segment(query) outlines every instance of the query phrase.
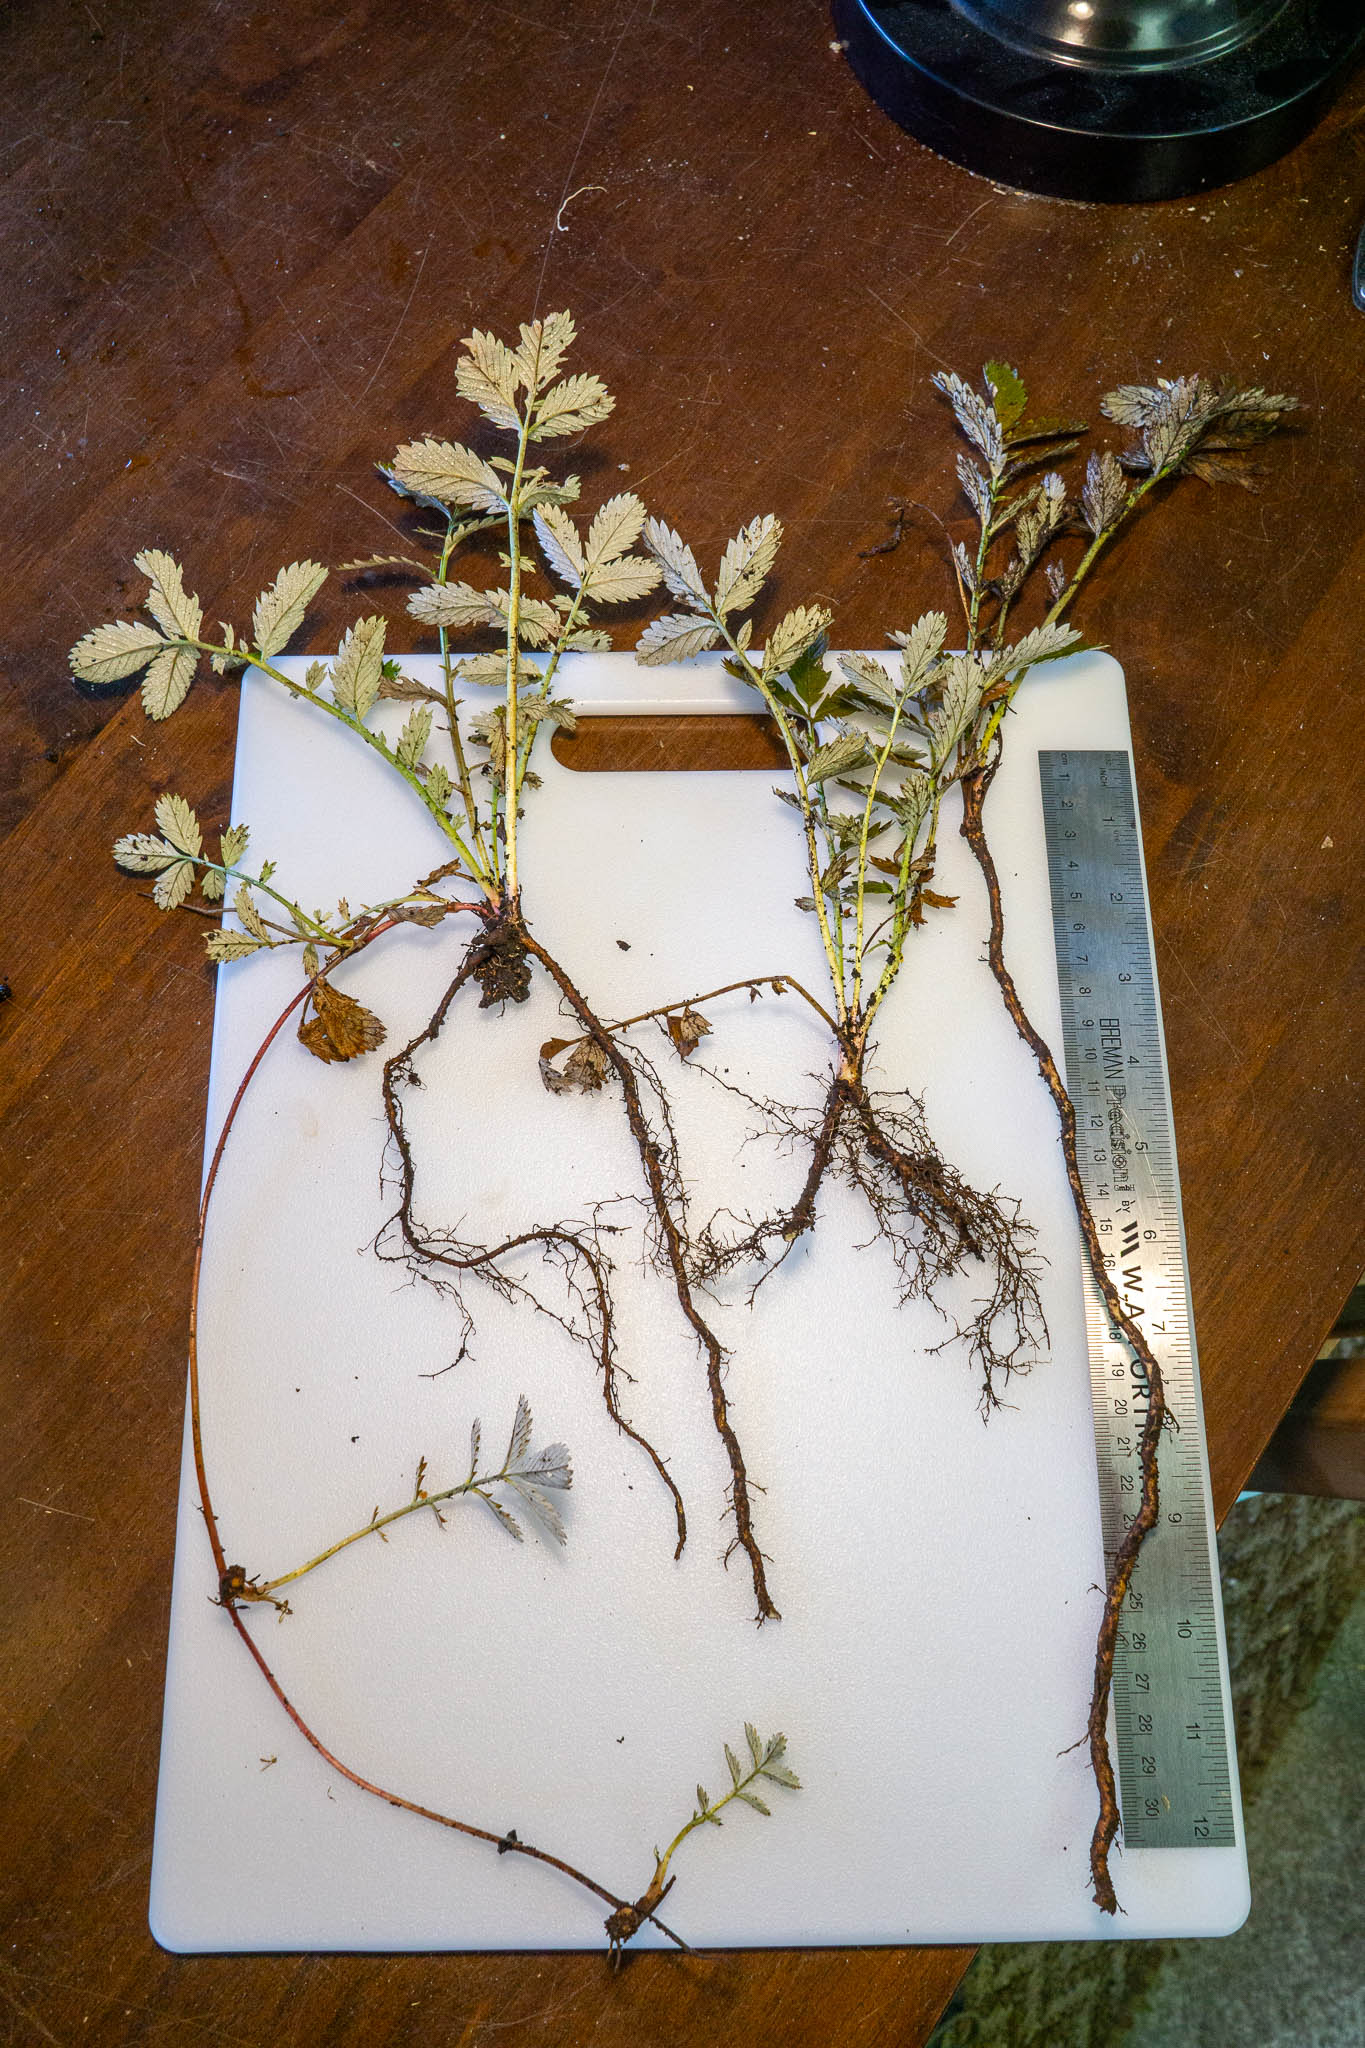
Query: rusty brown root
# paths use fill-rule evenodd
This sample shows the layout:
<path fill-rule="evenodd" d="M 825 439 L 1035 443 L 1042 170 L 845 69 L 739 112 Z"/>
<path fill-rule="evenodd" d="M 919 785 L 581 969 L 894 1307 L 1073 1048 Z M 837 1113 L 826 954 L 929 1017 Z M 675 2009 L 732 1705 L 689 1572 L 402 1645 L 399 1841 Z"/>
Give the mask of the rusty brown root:
<path fill-rule="evenodd" d="M 675 1559 L 681 1555 L 687 1535 L 685 1505 L 660 1453 L 620 1412 L 609 1266 L 590 1231 L 562 1223 L 531 1228 L 492 1246 L 465 1243 L 449 1232 L 425 1228 L 414 1216 L 415 1162 L 405 1120 L 403 1086 L 421 1082 L 413 1062 L 420 1049 L 438 1039 L 458 992 L 472 980 L 482 988 L 480 1008 L 501 1000 L 524 1001 L 531 981 L 527 952 L 503 921 L 496 921 L 472 942 L 425 1028 L 384 1064 L 383 1097 L 390 1139 L 398 1160 L 399 1207 L 375 1244 L 382 1257 L 387 1235 L 396 1225 L 403 1249 L 399 1254 L 429 1279 L 432 1267 L 439 1269 L 439 1283 L 455 1296 L 469 1332 L 470 1322 L 460 1283 L 475 1276 L 505 1296 L 520 1294 L 544 1313 L 555 1315 L 525 1284 L 512 1278 L 501 1263 L 510 1255 L 533 1246 L 562 1266 L 596 1354 L 605 1405 L 616 1427 L 647 1455 L 672 1498 L 676 1529 Z M 554 1316 L 574 1336 L 582 1330 L 572 1316 Z"/>
<path fill-rule="evenodd" d="M 1140 1441 L 1140 1505 L 1111 1560 L 1096 1648 L 1087 1737 L 1100 1808 L 1091 1844 L 1090 1861 L 1094 1902 L 1109 1914 L 1117 1912 L 1117 1900 L 1109 1868 L 1109 1854 L 1121 1822 L 1107 1728 L 1115 1652 L 1122 1610 L 1142 1544 L 1159 1517 L 1158 1447 L 1167 1415 L 1163 1375 L 1145 1335 L 1126 1309 L 1108 1273 L 1097 1227 L 1086 1197 L 1078 1162 L 1075 1111 L 1050 1049 L 1026 1013 L 1004 957 L 1004 920 L 998 874 L 983 826 L 983 805 L 998 765 L 999 756 L 964 779 L 962 830 L 984 879 L 990 908 L 989 963 L 1019 1037 L 1031 1050 L 1056 1108 L 1067 1175 L 1090 1269 L 1115 1327 L 1122 1333 L 1147 1381 L 1148 1404 Z"/>
<path fill-rule="evenodd" d="M 212 1154 L 202 1190 L 195 1240 L 189 1322 L 189 1403 L 192 1451 L 199 1501 L 220 1590 L 220 1605 L 279 1705 L 300 1734 L 325 1762 L 352 1785 L 389 1805 L 461 1835 L 494 1846 L 499 1856 L 512 1853 L 548 1866 L 595 1895 L 612 1909 L 604 1924 L 614 1965 L 619 1964 L 621 1948 L 648 1918 L 682 1951 L 688 1946 L 657 1914 L 665 1892 L 654 1883 L 632 1904 L 566 1860 L 521 1839 L 514 1828 L 502 1833 L 423 1805 L 364 1776 L 341 1759 L 324 1742 L 285 1691 L 248 1626 L 245 1613 L 236 1596 L 236 1569 L 228 1565 L 210 1487 L 202 1428 L 201 1381 L 198 1342 L 200 1288 L 207 1223 L 220 1168 L 239 1111 L 262 1061 L 289 1021 L 307 999 L 317 977 L 312 977 L 294 996 L 269 1029 L 246 1068 L 230 1104 Z M 391 926 L 382 923 L 362 938 L 362 948 Z"/>
<path fill-rule="evenodd" d="M 689 1267 L 689 1245 L 679 1215 L 681 1185 L 664 1106 L 665 1143 L 661 1143 L 649 1125 L 635 1067 L 554 958 L 536 940 L 523 923 L 518 923 L 518 936 L 526 951 L 540 964 L 621 1085 L 628 1124 L 642 1165 L 656 1231 L 658 1256 L 673 1285 L 683 1316 L 694 1334 L 704 1357 L 714 1425 L 724 1448 L 730 1468 L 729 1507 L 736 1533 L 725 1554 L 726 1562 L 737 1548 L 745 1554 L 751 1574 L 759 1623 L 781 1617 L 767 1586 L 765 1558 L 754 1531 L 749 1480 L 741 1447 L 731 1420 L 724 1385 L 726 1352 L 696 1306 Z"/>
<path fill-rule="evenodd" d="M 698 1277 L 706 1280 L 743 1266 L 763 1264 L 755 1292 L 816 1223 L 819 1192 L 831 1174 L 860 1191 L 896 1263 L 904 1300 L 933 1300 L 941 1284 L 974 1263 L 988 1275 L 988 1285 L 970 1320 L 945 1341 L 963 1341 L 981 1380 L 983 1413 L 999 1405 L 999 1382 L 1024 1369 L 1045 1328 L 1030 1249 L 1033 1232 L 1014 1206 L 995 1193 L 976 1190 L 940 1153 L 929 1134 L 921 1105 L 909 1095 L 894 1101 L 872 1095 L 863 1076 L 864 1052 L 844 1045 L 840 1069 L 832 1075 L 817 1119 L 803 1130 L 791 1113 L 770 1104 L 759 1105 L 791 1135 L 809 1144 L 805 1178 L 791 1207 L 749 1223 L 738 1238 L 723 1238 L 713 1222 L 699 1237 L 695 1258 Z"/>

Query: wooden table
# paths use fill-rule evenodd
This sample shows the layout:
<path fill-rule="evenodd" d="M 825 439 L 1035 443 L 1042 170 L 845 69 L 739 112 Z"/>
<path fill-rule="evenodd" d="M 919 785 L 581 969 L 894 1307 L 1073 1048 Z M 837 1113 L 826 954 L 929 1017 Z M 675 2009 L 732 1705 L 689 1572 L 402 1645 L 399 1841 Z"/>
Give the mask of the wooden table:
<path fill-rule="evenodd" d="M 1349 249 L 1365 208 L 1365 98 L 1357 89 L 1291 158 L 1241 187 L 1166 206 L 1103 211 L 1005 193 L 937 160 L 891 127 L 851 80 L 822 7 L 524 1 L 516 10 L 299 5 L 257 10 L 38 1 L 3 20 L 6 325 L 3 918 L 4 1397 L 0 2034 L 16 2041 L 393 2044 L 427 2041 L 909 2048 L 922 2041 L 968 1958 L 967 1950 L 640 1957 L 613 1977 L 597 1956 L 169 1959 L 144 1923 L 181 1420 L 189 1269 L 214 989 L 193 920 L 163 921 L 108 861 L 108 844 L 171 786 L 224 815 L 236 717 L 233 685 L 201 686 L 171 726 L 148 727 L 135 703 L 75 691 L 63 655 L 80 631 L 137 603 L 136 548 L 174 546 L 213 617 L 240 619 L 279 562 L 382 550 L 392 509 L 369 464 L 415 433 L 457 430 L 449 350 L 476 320 L 505 330 L 538 307 L 576 310 L 584 358 L 620 395 L 605 446 L 653 506 L 713 549 L 751 514 L 774 508 L 789 525 L 782 593 L 833 601 L 843 644 L 864 645 L 948 594 L 932 515 L 913 510 L 899 551 L 864 561 L 897 492 L 953 515 L 950 425 L 927 377 L 1004 353 L 1050 405 L 1086 408 L 1113 382 L 1196 367 L 1299 391 L 1309 407 L 1298 435 L 1271 451 L 1263 497 L 1189 485 L 1108 564 L 1085 616 L 1129 672 L 1218 1505 L 1234 1499 L 1365 1261 L 1362 1177 L 1360 598 L 1365 582 L 1365 321 L 1348 302 Z M 326 649 L 356 605 L 337 588 L 320 610 L 314 645 Z"/>

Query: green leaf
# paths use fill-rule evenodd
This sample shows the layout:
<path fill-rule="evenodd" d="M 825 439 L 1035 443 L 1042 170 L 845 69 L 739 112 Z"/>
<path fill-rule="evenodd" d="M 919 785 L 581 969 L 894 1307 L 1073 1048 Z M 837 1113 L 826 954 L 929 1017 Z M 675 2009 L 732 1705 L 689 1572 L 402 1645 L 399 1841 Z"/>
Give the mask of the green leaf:
<path fill-rule="evenodd" d="M 186 591 L 180 566 L 169 554 L 159 550 L 145 550 L 134 558 L 136 567 L 150 579 L 151 587 L 144 606 L 168 636 L 192 640 L 198 638 L 202 621 L 202 607 L 197 597 Z"/>
<path fill-rule="evenodd" d="M 762 1776 L 789 1789 L 801 1789 L 801 1782 L 795 1773 L 788 1767 L 778 1762 L 769 1760 L 761 1769 Z"/>
<path fill-rule="evenodd" d="M 225 868 L 237 865 L 243 858 L 247 849 L 249 838 L 249 829 L 244 823 L 229 827 L 220 836 L 220 858 Z"/>
<path fill-rule="evenodd" d="M 983 373 L 991 393 L 995 412 L 1006 433 L 1022 419 L 1027 407 L 1027 393 L 1016 369 L 1003 362 L 994 360 L 986 363 Z"/>
<path fill-rule="evenodd" d="M 788 613 L 773 630 L 764 651 L 763 672 L 765 679 L 790 670 L 791 665 L 823 639 L 831 620 L 830 612 L 822 606 L 801 606 Z"/>
<path fill-rule="evenodd" d="M 426 791 L 429 798 L 438 808 L 444 808 L 453 786 L 450 776 L 442 764 L 438 764 L 431 768 L 426 779 Z"/>
<path fill-rule="evenodd" d="M 200 879 L 201 894 L 206 901 L 213 902 L 221 900 L 225 893 L 225 877 L 215 869 L 204 869 Z"/>
<path fill-rule="evenodd" d="M 770 1817 L 772 1811 L 763 1800 L 754 1792 L 750 1789 L 738 1790 L 735 1796 L 765 1817 Z"/>
<path fill-rule="evenodd" d="M 253 638 L 262 656 L 267 659 L 282 651 L 302 623 L 309 603 L 327 577 L 327 568 L 309 560 L 300 560 L 283 567 L 270 587 L 259 596 L 254 609 L 252 626 Z"/>
<path fill-rule="evenodd" d="M 98 685 L 122 680 L 143 668 L 165 645 L 161 635 L 145 624 L 119 621 L 92 629 L 71 648 L 68 658 L 73 673 L 79 680 Z"/>
<path fill-rule="evenodd" d="M 382 671 L 386 622 L 381 616 L 373 615 L 356 622 L 347 632 L 331 665 L 331 683 L 333 696 L 338 705 L 358 720 L 363 720 L 377 700 Z"/>
<path fill-rule="evenodd" d="M 820 746 L 806 764 L 804 773 L 808 785 L 817 784 L 832 776 L 844 774 L 865 763 L 869 756 L 869 746 L 865 735 L 858 732 L 845 732 Z"/>
<path fill-rule="evenodd" d="M 141 686 L 142 703 L 147 716 L 158 721 L 169 717 L 183 701 L 192 682 L 198 658 L 194 649 L 167 648 L 157 654 L 148 667 Z"/>
<path fill-rule="evenodd" d="M 753 1763 L 756 1767 L 761 1762 L 764 1752 L 764 1746 L 755 1726 L 746 1721 L 744 1731 Z"/>
<path fill-rule="evenodd" d="M 737 1758 L 727 1742 L 723 1747 L 733 1786 L 738 1787 L 744 1774 Z"/>

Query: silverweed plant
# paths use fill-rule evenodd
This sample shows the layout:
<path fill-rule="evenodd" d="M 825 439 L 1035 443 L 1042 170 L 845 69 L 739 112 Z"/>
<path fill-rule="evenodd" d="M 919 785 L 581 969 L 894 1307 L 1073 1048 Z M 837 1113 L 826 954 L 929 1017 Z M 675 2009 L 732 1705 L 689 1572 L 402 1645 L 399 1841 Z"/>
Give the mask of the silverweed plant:
<path fill-rule="evenodd" d="M 270 1578 L 228 1561 L 210 1488 L 202 1416 L 197 1314 L 206 1224 L 226 1147 L 248 1089 L 272 1045 L 292 1020 L 307 1052 L 329 1064 L 375 1052 L 387 1038 L 382 1020 L 338 985 L 338 971 L 398 925 L 469 917 L 475 930 L 431 1019 L 384 1064 L 382 1094 L 399 1191 L 396 1215 L 376 1245 L 455 1297 L 470 1329 L 461 1286 L 467 1276 L 547 1308 L 509 1259 L 532 1250 L 563 1272 L 568 1304 L 557 1319 L 592 1346 L 612 1421 L 648 1455 L 673 1501 L 677 1556 L 687 1537 L 683 1502 L 662 1458 L 619 1410 L 610 1268 L 595 1225 L 540 1225 L 494 1245 L 475 1245 L 417 1219 L 416 1167 L 403 1107 L 421 1049 L 439 1036 L 461 991 L 472 983 L 484 1008 L 527 1000 L 535 967 L 547 977 L 589 1048 L 575 1064 L 576 1086 L 619 1082 L 654 1224 L 653 1245 L 705 1360 L 713 1417 L 729 1459 L 736 1541 L 750 1557 L 760 1618 L 774 1614 L 749 1513 L 747 1477 L 723 1392 L 724 1353 L 695 1303 L 686 1255 L 683 1186 L 663 1087 L 647 1061 L 626 1056 L 559 962 L 536 939 L 523 907 L 519 821 L 536 781 L 532 758 L 540 729 L 574 722 L 555 685 L 563 654 L 611 644 L 596 618 L 656 587 L 657 566 L 636 550 L 646 510 L 631 492 L 609 498 L 582 531 L 565 509 L 580 496 L 577 476 L 553 477 L 536 455 L 541 444 L 581 434 L 606 419 L 615 402 L 596 376 L 560 373 L 576 332 L 567 312 L 522 326 L 515 348 L 476 330 L 456 361 L 456 389 L 512 447 L 487 459 L 461 444 L 430 437 L 402 446 L 381 472 L 427 523 L 418 530 L 432 557 L 383 556 L 345 565 L 349 576 L 401 573 L 418 581 L 407 610 L 438 635 L 442 688 L 415 682 L 386 650 L 387 621 L 376 613 L 353 621 L 330 661 L 310 661 L 302 679 L 278 665 L 329 572 L 313 560 L 288 564 L 256 601 L 249 633 L 205 633 L 202 605 L 170 553 L 149 548 L 135 558 L 149 585 L 146 622 L 117 621 L 86 633 L 69 656 L 77 681 L 102 689 L 139 676 L 146 715 L 161 721 L 180 708 L 204 659 L 219 676 L 250 670 L 346 729 L 402 781 L 448 844 L 448 858 L 397 896 L 356 909 L 342 896 L 333 911 L 308 908 L 281 886 L 274 861 L 249 859 L 250 828 L 231 823 L 218 833 L 215 858 L 193 805 L 170 791 L 155 802 L 156 829 L 120 837 L 114 859 L 130 873 L 152 877 L 157 907 L 237 920 L 205 933 L 207 957 L 224 964 L 283 947 L 299 947 L 305 980 L 257 1047 L 235 1092 L 210 1160 L 199 1211 L 190 1322 L 190 1426 L 197 1485 L 216 1571 L 218 1600 L 267 1684 L 304 1739 L 356 1787 L 462 1834 L 554 1867 L 606 1901 L 614 1953 L 647 1921 L 684 1946 L 658 1915 L 672 1857 L 695 1823 L 676 1836 L 640 1898 L 621 1897 L 561 1858 L 518 1837 L 421 1806 L 365 1778 L 334 1755 L 284 1691 L 246 1619 L 253 1605 L 290 1613 L 282 1591 L 347 1548 L 415 1513 L 478 1497 L 519 1537 L 509 1492 L 557 1539 L 565 1533 L 549 1491 L 571 1484 L 564 1446 L 532 1452 L 530 1408 L 520 1400 L 507 1456 L 497 1471 L 479 1471 L 478 1425 L 467 1479 L 433 1491 L 420 1462 L 412 1498 L 338 1540 L 301 1566 Z M 481 536 L 495 536 L 505 581 L 481 589 L 450 574 L 458 550 Z M 764 1746 L 755 1773 L 795 1788 L 780 1735 Z M 368 721 L 386 697 L 412 705 L 396 741 Z M 529 588 L 538 554 L 565 590 L 543 598 Z M 451 636 L 493 636 L 495 649 L 456 656 Z M 747 1777 L 705 1819 L 734 1797 L 767 1812 Z M 489 690 L 489 709 L 469 711 L 465 687 Z"/>
<path fill-rule="evenodd" d="M 1078 1167 L 1075 1114 L 1054 1055 L 1025 1011 L 1005 960 L 1002 900 L 983 806 L 1002 757 L 1010 708 L 1032 670 L 1084 644 L 1064 617 L 1104 551 L 1160 489 L 1184 475 L 1256 489 L 1259 472 L 1247 457 L 1297 407 L 1295 398 L 1193 376 L 1119 388 L 1101 400 L 1104 416 L 1137 434 L 1128 448 L 1090 453 L 1079 491 L 1053 465 L 1075 457 L 1087 428 L 1075 420 L 1030 418 L 1026 388 L 1013 367 L 989 362 L 979 391 L 954 372 L 934 378 L 972 452 L 958 456 L 957 473 L 976 525 L 975 543 L 949 541 L 962 619 L 961 644 L 950 648 L 947 615 L 933 610 L 889 636 L 900 652 L 893 665 L 854 653 L 826 662 L 830 613 L 818 603 L 789 609 L 756 652 L 750 612 L 775 564 L 783 529 L 772 514 L 753 519 L 727 546 L 710 586 L 685 541 L 661 521 L 646 521 L 644 538 L 679 609 L 654 620 L 636 650 L 644 663 L 682 661 L 723 645 L 728 672 L 752 688 L 771 716 L 786 752 L 793 785 L 774 793 L 797 817 L 812 887 L 796 906 L 816 918 L 830 979 L 831 1010 L 788 976 L 770 982 L 780 993 L 789 988 L 822 1016 L 834 1040 L 824 1103 L 813 1119 L 784 1104 L 756 1104 L 779 1134 L 806 1146 L 806 1173 L 792 1203 L 725 1238 L 712 1222 L 692 1250 L 699 1277 L 757 1264 L 760 1283 L 816 1223 L 819 1190 L 832 1173 L 862 1191 L 895 1258 L 905 1296 L 924 1295 L 970 1260 L 985 1268 L 987 1291 L 963 1337 L 982 1379 L 983 1412 L 998 1404 L 996 1381 L 1022 1368 L 1044 1331 L 1029 1248 L 1031 1233 L 1016 1208 L 970 1188 L 932 1143 L 919 1102 L 896 1106 L 872 1095 L 865 1078 L 876 1016 L 896 985 L 913 930 L 957 901 L 932 889 L 945 799 L 958 790 L 961 830 L 983 876 L 990 912 L 988 962 L 1014 1026 L 1032 1053 L 1056 1108 L 1066 1171 L 1088 1266 L 1146 1389 L 1137 1512 L 1109 1562 L 1086 1731 L 1099 1808 L 1089 1856 L 1094 1899 L 1106 1913 L 1118 1910 L 1108 1857 L 1121 1821 L 1106 1729 L 1119 1621 L 1141 1545 L 1159 1517 L 1158 1447 L 1168 1414 L 1160 1366 L 1133 1310 L 1117 1289 Z M 1013 609 L 1037 579 L 1048 592 L 1044 616 L 1011 641 Z M 694 1040 L 712 1029 L 691 998 L 670 1013 L 691 1016 Z M 905 506 L 898 501 L 894 537 L 868 554 L 890 553 L 901 542 Z"/>

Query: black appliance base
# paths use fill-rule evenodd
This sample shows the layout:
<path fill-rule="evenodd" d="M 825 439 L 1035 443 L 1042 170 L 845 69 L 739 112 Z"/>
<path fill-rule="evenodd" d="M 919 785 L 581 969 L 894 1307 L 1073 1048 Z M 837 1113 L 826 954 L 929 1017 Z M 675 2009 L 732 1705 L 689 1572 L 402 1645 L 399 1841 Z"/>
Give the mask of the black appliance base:
<path fill-rule="evenodd" d="M 1102 68 L 1019 51 L 958 13 L 948 0 L 834 0 L 835 20 L 853 70 L 874 99 L 901 126 L 942 155 L 1004 184 L 1053 196 L 1096 201 L 1149 201 L 1189 194 L 1245 176 L 1285 153 L 1310 128 L 1365 45 L 1365 13 L 1360 0 L 1293 0 L 1241 47 L 1200 63 L 1149 69 Z"/>

